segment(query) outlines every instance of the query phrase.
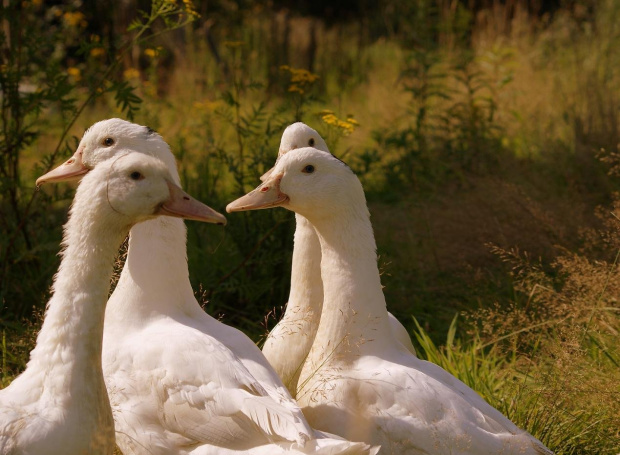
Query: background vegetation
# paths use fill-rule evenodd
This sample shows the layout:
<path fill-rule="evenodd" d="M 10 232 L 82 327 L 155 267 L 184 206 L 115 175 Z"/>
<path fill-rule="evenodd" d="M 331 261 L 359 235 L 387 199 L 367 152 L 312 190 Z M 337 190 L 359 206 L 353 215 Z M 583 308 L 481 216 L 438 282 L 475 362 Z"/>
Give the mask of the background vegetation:
<path fill-rule="evenodd" d="M 620 3 L 613 0 L 504 0 L 388 0 L 354 2 L 217 0 L 213 2 L 165 1 L 101 2 L 8 0 L 1 5 L 0 62 L 0 277 L 1 385 L 5 385 L 23 369 L 40 321 L 58 259 L 59 238 L 74 189 L 66 184 L 34 190 L 35 178 L 73 153 L 84 129 L 100 119 L 119 116 L 156 128 L 177 155 L 183 183 L 190 193 L 217 209 L 257 185 L 258 177 L 273 164 L 284 127 L 298 119 L 322 132 L 333 152 L 353 166 L 365 185 L 375 228 L 388 305 L 416 338 L 421 355 L 441 365 L 481 393 L 491 403 L 559 454 L 616 454 L 620 448 L 620 299 L 618 192 L 620 132 Z M 293 216 L 282 209 L 230 215 L 226 229 L 189 222 L 188 252 L 192 284 L 206 311 L 243 330 L 258 343 L 277 320 L 288 297 Z"/>

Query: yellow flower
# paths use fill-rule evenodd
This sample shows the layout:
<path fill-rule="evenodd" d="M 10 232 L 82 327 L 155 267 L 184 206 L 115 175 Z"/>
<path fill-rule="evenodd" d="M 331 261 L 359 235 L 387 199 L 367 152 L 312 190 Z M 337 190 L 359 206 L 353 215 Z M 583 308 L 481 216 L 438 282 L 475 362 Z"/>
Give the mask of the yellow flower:
<path fill-rule="evenodd" d="M 338 120 L 336 116 L 332 113 L 327 113 L 321 117 L 323 122 L 324 122 L 330 125 L 336 125 L 336 124 Z"/>
<path fill-rule="evenodd" d="M 67 67 L 67 72 L 74 80 L 79 81 L 81 78 L 81 71 L 79 68 L 75 67 L 69 67 L 68 69 Z"/>
<path fill-rule="evenodd" d="M 195 17 L 199 17 L 200 16 L 197 12 L 193 3 L 191 0 L 182 0 L 185 7 L 186 12 L 190 15 Z"/>
<path fill-rule="evenodd" d="M 305 93 L 307 88 L 320 78 L 319 76 L 307 70 L 298 68 L 293 68 L 286 65 L 282 65 L 279 70 L 288 72 L 290 75 L 290 85 L 288 89 L 289 92 L 294 92 L 302 94 Z"/>
<path fill-rule="evenodd" d="M 152 58 L 156 57 L 157 53 L 156 50 L 155 50 L 151 48 L 148 48 L 144 50 L 144 54 L 149 57 Z"/>
<path fill-rule="evenodd" d="M 295 84 L 291 84 L 288 89 L 289 92 L 296 92 L 300 94 L 304 94 L 304 90 L 297 85 Z"/>
<path fill-rule="evenodd" d="M 98 47 L 91 49 L 90 54 L 93 57 L 99 57 L 105 55 L 105 49 L 101 47 Z"/>
<path fill-rule="evenodd" d="M 125 79 L 131 80 L 129 79 L 137 79 L 140 77 L 140 73 L 137 69 L 133 68 L 129 68 L 123 72 L 123 77 L 124 75 Z"/>
<path fill-rule="evenodd" d="M 316 81 L 319 77 L 319 76 L 308 71 L 304 69 L 290 69 L 291 75 L 291 82 L 296 83 L 294 82 L 301 83 L 308 83 L 310 84 Z"/>
<path fill-rule="evenodd" d="M 63 19 L 68 26 L 75 27 L 79 26 L 85 27 L 86 23 L 84 14 L 80 12 L 65 12 L 63 15 Z"/>
<path fill-rule="evenodd" d="M 358 122 L 351 117 L 348 117 L 347 120 L 342 120 L 337 117 L 333 112 L 326 110 L 319 112 L 322 121 L 328 125 L 338 128 L 344 136 L 351 134 L 359 124 Z"/>

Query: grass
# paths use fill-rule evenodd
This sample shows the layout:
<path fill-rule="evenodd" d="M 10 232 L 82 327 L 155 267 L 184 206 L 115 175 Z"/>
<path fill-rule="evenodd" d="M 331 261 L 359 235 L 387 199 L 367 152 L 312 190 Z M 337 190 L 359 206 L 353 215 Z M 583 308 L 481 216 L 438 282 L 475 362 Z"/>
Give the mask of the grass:
<path fill-rule="evenodd" d="M 217 209 L 257 184 L 259 176 L 273 164 L 283 127 L 301 118 L 324 134 L 332 151 L 357 170 L 367 192 L 376 237 L 388 305 L 415 337 L 421 356 L 441 365 L 559 454 L 616 453 L 620 443 L 618 309 L 618 221 L 608 213 L 616 213 L 620 82 L 620 5 L 608 0 L 584 9 L 566 7 L 545 18 L 536 18 L 517 8 L 511 15 L 498 3 L 474 17 L 468 44 L 442 33 L 434 42 L 411 45 L 396 32 L 371 40 L 361 24 L 340 24 L 331 28 L 315 20 L 318 29 L 313 71 L 320 78 L 304 86 L 304 93 L 290 92 L 291 73 L 279 67 L 304 68 L 310 59 L 307 36 L 313 20 L 291 16 L 289 52 L 280 50 L 284 17 L 260 13 L 244 14 L 239 27 L 232 21 L 212 31 L 221 62 L 216 64 L 203 27 L 186 28 L 181 35 L 161 35 L 158 42 L 136 49 L 141 58 L 125 64 L 140 70 L 121 74 L 143 99 L 134 121 L 156 128 L 176 153 L 184 185 L 190 193 Z M 235 215 L 224 230 L 189 223 L 188 254 L 192 284 L 205 309 L 259 341 L 274 321 L 262 322 L 268 311 L 281 308 L 288 296 L 293 219 L 284 209 Z M 58 238 L 72 193 L 71 187 L 44 188 L 33 216 L 34 246 L 21 250 L 3 303 L 1 385 L 5 387 L 24 366 L 41 319 L 30 316 L 32 307 L 42 309 L 57 262 Z M 40 156 L 50 151 L 47 143 L 56 143 L 66 122 L 57 110 L 49 108 L 38 140 L 25 148 L 20 164 L 24 173 L 24 191 L 32 191 Z M 123 115 L 112 97 L 103 96 L 85 110 L 68 133 L 77 137 L 96 120 Z M 343 120 L 352 115 L 361 125 L 349 134 L 323 121 L 319 112 L 328 108 Z M 78 100 L 90 96 L 85 81 L 73 91 Z M 23 304 L 21 313 L 11 299 Z M 150 58 L 144 52 L 157 49 Z"/>
<path fill-rule="evenodd" d="M 425 330 L 416 322 L 415 336 L 419 346 L 418 351 L 419 356 L 441 366 L 476 391 L 488 402 L 522 428 L 530 432 L 558 454 L 597 453 L 615 454 L 619 443 L 617 428 L 617 405 L 602 404 L 618 391 L 595 387 L 603 385 L 591 375 L 595 368 L 610 376 L 603 381 L 607 386 L 617 383 L 618 371 L 603 366 L 592 357 L 564 353 L 565 364 L 552 362 L 543 355 L 530 351 L 527 355 L 514 349 L 502 350 L 498 342 L 485 343 L 476 335 L 464 341 L 456 337 L 456 316 L 449 329 L 445 343 L 438 347 Z M 576 372 L 576 368 L 585 368 L 582 373 Z M 584 406 L 586 395 L 591 402 Z"/>

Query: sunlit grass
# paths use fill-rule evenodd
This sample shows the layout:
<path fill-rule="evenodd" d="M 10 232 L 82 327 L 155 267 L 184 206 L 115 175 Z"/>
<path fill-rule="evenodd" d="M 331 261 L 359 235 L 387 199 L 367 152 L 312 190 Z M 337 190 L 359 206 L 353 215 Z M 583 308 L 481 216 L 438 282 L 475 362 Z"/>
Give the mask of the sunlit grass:
<path fill-rule="evenodd" d="M 520 427 L 533 434 L 558 455 L 584 453 L 615 454 L 620 440 L 617 428 L 619 407 L 616 400 L 620 375 L 613 363 L 597 361 L 596 355 L 604 355 L 604 349 L 591 346 L 589 355 L 569 351 L 561 340 L 539 339 L 539 345 L 527 353 L 519 352 L 513 348 L 503 349 L 499 342 L 483 343 L 475 330 L 465 339 L 456 336 L 456 316 L 449 329 L 445 343 L 437 346 L 428 334 L 417 322 L 413 333 L 417 342 L 419 357 L 437 364 L 465 383 Z M 561 350 L 563 362 L 556 357 Z"/>

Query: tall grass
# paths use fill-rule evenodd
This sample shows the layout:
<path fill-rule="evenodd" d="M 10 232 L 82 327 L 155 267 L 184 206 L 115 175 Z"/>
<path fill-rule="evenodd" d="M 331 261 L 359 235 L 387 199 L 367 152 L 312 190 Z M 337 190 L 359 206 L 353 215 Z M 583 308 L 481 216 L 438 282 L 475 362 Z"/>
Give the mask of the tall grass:
<path fill-rule="evenodd" d="M 456 337 L 456 316 L 446 337 L 445 344 L 438 346 L 418 323 L 414 332 L 419 347 L 418 353 L 421 358 L 436 363 L 472 388 L 488 402 L 519 426 L 534 435 L 557 454 L 584 454 L 588 453 L 615 454 L 619 444 L 617 403 L 612 398 L 617 391 L 618 372 L 604 366 L 605 379 L 593 378 L 592 373 L 601 369 L 601 364 L 593 359 L 598 355 L 605 355 L 606 348 L 598 347 L 590 351 L 591 357 L 586 359 L 572 351 L 561 356 L 564 362 L 560 363 L 554 357 L 532 350 L 526 354 L 514 348 L 501 348 L 499 342 L 483 343 L 478 332 L 464 340 Z M 540 349 L 554 348 L 560 352 L 560 344 L 555 340 L 540 340 Z M 580 369 L 589 372 L 585 374 L 575 373 Z"/>

